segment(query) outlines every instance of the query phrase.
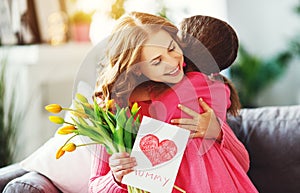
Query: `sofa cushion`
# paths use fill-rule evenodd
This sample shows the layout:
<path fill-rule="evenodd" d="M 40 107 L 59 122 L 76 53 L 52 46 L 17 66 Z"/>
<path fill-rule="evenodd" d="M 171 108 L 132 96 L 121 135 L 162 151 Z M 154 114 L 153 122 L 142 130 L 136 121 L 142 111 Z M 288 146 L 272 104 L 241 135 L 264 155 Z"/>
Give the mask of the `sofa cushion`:
<path fill-rule="evenodd" d="M 286 107 L 267 107 L 251 109 L 243 109 L 241 112 L 242 124 L 240 130 L 237 134 L 238 138 L 244 143 L 250 155 L 250 168 L 249 175 L 256 187 L 261 193 L 266 192 L 278 193 L 287 192 L 298 192 L 300 189 L 299 179 L 300 179 L 300 131 L 300 106 L 290 106 Z"/>
<path fill-rule="evenodd" d="M 3 191 L 3 193 L 14 193 L 18 192 L 27 193 L 59 193 L 60 191 L 54 186 L 50 180 L 42 175 L 35 172 L 30 172 L 9 182 L 6 186 Z"/>

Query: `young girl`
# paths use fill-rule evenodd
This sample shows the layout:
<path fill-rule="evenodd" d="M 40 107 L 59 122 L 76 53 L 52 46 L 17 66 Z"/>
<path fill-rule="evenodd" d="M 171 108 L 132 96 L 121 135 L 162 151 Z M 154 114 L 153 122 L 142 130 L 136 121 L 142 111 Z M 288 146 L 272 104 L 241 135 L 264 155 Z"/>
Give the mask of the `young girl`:
<path fill-rule="evenodd" d="M 244 147 L 237 139 L 226 123 L 226 110 L 230 105 L 230 90 L 226 85 L 219 81 L 212 80 L 200 72 L 193 71 L 192 63 L 185 64 L 183 52 L 178 43 L 177 28 L 169 22 L 163 18 L 148 14 L 134 12 L 122 18 L 110 38 L 106 55 L 100 62 L 106 66 L 100 77 L 98 84 L 98 96 L 105 100 L 113 98 L 119 104 L 125 106 L 129 105 L 133 102 L 138 102 L 141 107 L 140 115 L 147 115 L 170 123 L 177 124 L 184 128 L 191 130 L 191 137 L 183 157 L 176 180 L 175 185 L 189 192 L 257 192 L 246 174 L 249 166 L 248 154 Z M 127 192 L 126 187 L 121 181 L 123 176 L 132 171 L 136 164 L 135 160 L 126 153 L 117 153 L 109 156 L 106 152 L 104 147 L 99 146 L 99 156 L 95 156 L 89 192 Z M 203 98 L 200 102 L 200 108 L 196 102 L 199 97 Z M 177 109 L 177 105 L 184 113 Z"/>

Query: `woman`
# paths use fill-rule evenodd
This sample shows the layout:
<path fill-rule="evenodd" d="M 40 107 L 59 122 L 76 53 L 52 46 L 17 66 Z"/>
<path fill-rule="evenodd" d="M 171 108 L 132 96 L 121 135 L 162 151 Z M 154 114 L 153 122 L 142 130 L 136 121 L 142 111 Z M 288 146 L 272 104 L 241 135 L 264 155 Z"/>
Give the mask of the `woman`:
<path fill-rule="evenodd" d="M 223 82 L 213 80 L 199 72 L 189 72 L 194 69 L 190 63 L 186 66 L 177 35 L 178 30 L 175 26 L 163 18 L 148 14 L 134 12 L 122 18 L 110 38 L 106 55 L 100 62 L 106 66 L 99 79 L 97 96 L 103 100 L 114 99 L 120 106 L 126 106 L 133 102 L 138 102 L 141 107 L 140 114 L 154 117 L 180 126 L 187 129 L 191 130 L 191 139 L 188 144 L 182 160 L 176 180 L 175 185 L 183 189 L 187 192 L 257 192 L 246 174 L 249 166 L 248 154 L 244 147 L 236 138 L 226 123 L 226 110 L 230 105 L 230 90 Z M 90 192 L 127 192 L 126 185 L 122 184 L 122 177 L 132 171 L 136 164 L 135 160 L 126 153 L 119 153 L 109 156 L 106 152 L 104 147 L 99 146 L 100 158 L 95 156 L 94 165 L 90 182 Z M 193 88 L 192 100 L 184 101 L 181 96 L 177 101 L 172 99 L 178 97 L 177 93 L 181 95 L 187 84 Z M 161 117 L 161 106 L 155 104 L 164 104 L 167 110 L 165 116 Z M 199 100 L 201 108 L 194 107 L 195 101 L 200 97 L 204 96 L 204 100 Z M 177 104 L 184 113 L 178 115 L 174 114 Z M 217 97 L 209 94 L 212 86 L 218 92 Z M 198 80 L 203 84 L 197 85 Z M 202 96 L 202 89 L 206 90 Z M 223 97 L 219 98 L 221 93 Z"/>

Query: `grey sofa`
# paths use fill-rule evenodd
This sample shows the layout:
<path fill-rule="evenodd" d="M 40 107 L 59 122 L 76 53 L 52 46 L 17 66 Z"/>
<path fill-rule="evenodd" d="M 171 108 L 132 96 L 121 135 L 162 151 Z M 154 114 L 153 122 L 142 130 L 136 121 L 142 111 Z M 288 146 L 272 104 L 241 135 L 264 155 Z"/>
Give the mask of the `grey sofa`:
<path fill-rule="evenodd" d="M 296 193 L 300 191 L 300 185 L 299 181 L 300 177 L 300 106 L 288 106 L 284 107 L 264 107 L 249 109 L 243 109 L 239 117 L 229 117 L 228 121 L 236 135 L 244 144 L 248 150 L 250 155 L 251 161 L 250 169 L 248 174 L 257 188 L 262 193 Z M 0 191 L 7 193 L 14 193 L 18 192 L 27 193 L 56 193 L 61 192 L 52 183 L 49 179 L 35 172 L 28 172 L 22 169 L 17 163 L 0 169 Z"/>

